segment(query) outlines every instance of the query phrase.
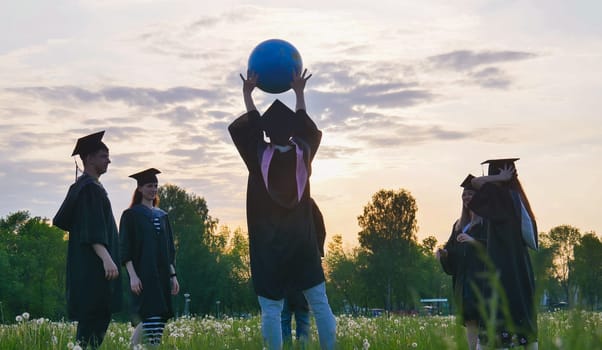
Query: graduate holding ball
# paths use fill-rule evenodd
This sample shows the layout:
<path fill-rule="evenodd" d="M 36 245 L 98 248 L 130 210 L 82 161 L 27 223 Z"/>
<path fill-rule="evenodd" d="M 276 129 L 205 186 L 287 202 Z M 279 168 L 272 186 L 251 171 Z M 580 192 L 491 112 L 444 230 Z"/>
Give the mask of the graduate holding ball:
<path fill-rule="evenodd" d="M 334 349 L 336 337 L 336 322 L 326 297 L 324 272 L 321 265 L 320 236 L 324 226 L 320 224 L 319 211 L 310 194 L 311 163 L 318 149 L 322 134 L 306 112 L 304 90 L 307 80 L 312 76 L 305 71 L 293 74 L 290 85 L 296 96 L 296 108 L 294 112 L 277 99 L 262 116 L 253 103 L 252 92 L 257 85 L 258 75 L 250 70 L 247 77 L 242 76 L 244 101 L 247 111 L 229 126 L 231 137 L 248 170 L 247 199 L 247 218 L 249 237 L 252 280 L 262 312 L 262 333 L 268 349 L 282 349 L 281 313 L 285 296 L 292 291 L 302 291 L 315 317 L 319 335 L 320 344 L 323 349 Z M 264 140 L 264 131 L 271 141 Z"/>

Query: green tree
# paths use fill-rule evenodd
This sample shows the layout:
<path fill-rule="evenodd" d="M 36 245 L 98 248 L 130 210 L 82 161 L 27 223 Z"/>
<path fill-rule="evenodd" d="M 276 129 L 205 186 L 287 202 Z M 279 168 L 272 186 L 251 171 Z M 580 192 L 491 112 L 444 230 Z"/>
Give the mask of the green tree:
<path fill-rule="evenodd" d="M 571 295 L 573 284 L 571 280 L 571 267 L 574 257 L 573 253 L 575 245 L 578 245 L 581 235 L 579 229 L 569 225 L 563 225 L 552 228 L 548 234 L 551 244 L 551 248 L 554 253 L 554 260 L 555 274 L 559 281 L 563 290 L 565 299 L 570 304 L 572 304 Z"/>
<path fill-rule="evenodd" d="M 364 275 L 367 279 L 366 283 L 371 286 L 377 297 L 382 300 L 382 304 L 388 310 L 394 308 L 406 308 L 411 305 L 416 296 L 413 282 L 420 276 L 416 269 L 420 253 L 419 247 L 416 241 L 417 222 L 416 217 L 417 206 L 415 200 L 408 191 L 401 189 L 397 191 L 391 190 L 381 190 L 374 194 L 371 202 L 364 207 L 363 214 L 358 217 L 358 223 L 361 229 L 358 235 L 360 244 L 367 254 L 367 268 Z"/>
<path fill-rule="evenodd" d="M 11 316 L 25 311 L 36 317 L 45 317 L 57 319 L 65 316 L 65 302 L 64 297 L 65 269 L 67 245 L 64 232 L 58 228 L 50 226 L 47 220 L 37 217 L 31 218 L 28 211 L 20 211 L 0 220 L 0 263 L 3 267 L 0 282 L 0 300 L 3 306 L 2 313 Z"/>
<path fill-rule="evenodd" d="M 580 293 L 583 304 L 593 310 L 598 307 L 602 294 L 602 243 L 595 233 L 590 232 L 583 235 L 580 239 L 579 244 L 574 247 L 574 257 L 573 268 L 571 272 L 573 276 L 575 285 L 577 286 Z"/>
<path fill-rule="evenodd" d="M 543 233 L 539 233 L 538 251 L 530 250 L 529 251 L 532 263 L 535 280 L 536 292 L 535 291 L 536 300 L 541 300 L 544 294 L 546 295 L 548 304 L 552 304 L 566 300 L 558 279 L 555 272 L 554 259 L 555 252 L 553 246 L 553 244 L 548 234 Z"/>
<path fill-rule="evenodd" d="M 427 254 L 432 255 L 437 245 L 438 241 L 435 236 L 429 236 L 424 239 L 423 238 L 422 245 L 423 251 Z"/>
<path fill-rule="evenodd" d="M 357 307 L 360 303 L 362 292 L 364 288 L 360 274 L 358 262 L 358 248 L 354 249 L 349 252 L 344 249 L 342 235 L 334 235 L 328 244 L 327 251 L 325 255 L 325 262 L 328 281 L 327 286 L 330 305 L 334 309 L 341 312 L 346 312 L 357 313 Z"/>
<path fill-rule="evenodd" d="M 184 293 L 189 293 L 191 297 L 190 311 L 196 314 L 212 313 L 215 303 L 218 299 L 215 289 L 216 266 L 217 264 L 215 255 L 210 248 L 213 243 L 211 235 L 217 225 L 217 221 L 210 216 L 207 204 L 204 198 L 189 193 L 175 185 L 167 184 L 159 187 L 158 193 L 160 201 L 160 207 L 168 212 L 173 232 L 177 252 L 176 257 L 176 267 L 181 288 L 181 292 L 175 306 L 176 312 L 183 312 Z"/>

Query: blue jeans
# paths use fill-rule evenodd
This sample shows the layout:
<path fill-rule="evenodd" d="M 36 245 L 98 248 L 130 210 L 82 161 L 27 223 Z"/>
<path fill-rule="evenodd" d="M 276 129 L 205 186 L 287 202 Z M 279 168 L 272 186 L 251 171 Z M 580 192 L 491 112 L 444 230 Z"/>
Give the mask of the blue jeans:
<path fill-rule="evenodd" d="M 301 342 L 305 342 L 309 338 L 310 324 L 310 319 L 309 310 L 306 309 L 307 305 L 290 305 L 289 300 L 285 299 L 281 315 L 282 335 L 284 343 L 292 343 L 292 332 L 291 328 L 293 313 L 295 318 L 296 330 L 296 339 Z"/>
<path fill-rule="evenodd" d="M 336 341 L 336 320 L 328 303 L 325 288 L 325 283 L 323 282 L 302 292 L 306 299 L 315 318 L 321 347 L 324 350 L 330 350 L 335 349 Z M 259 296 L 258 298 L 262 314 L 262 335 L 269 350 L 281 350 L 283 341 L 282 338 L 281 315 L 285 299 L 273 300 Z"/>

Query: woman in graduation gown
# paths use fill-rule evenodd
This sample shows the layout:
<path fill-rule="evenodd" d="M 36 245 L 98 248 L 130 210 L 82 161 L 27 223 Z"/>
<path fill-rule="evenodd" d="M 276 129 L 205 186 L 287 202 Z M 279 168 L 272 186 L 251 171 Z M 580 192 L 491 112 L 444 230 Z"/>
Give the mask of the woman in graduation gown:
<path fill-rule="evenodd" d="M 179 286 L 175 270 L 175 250 L 173 237 L 168 218 L 167 213 L 156 207 L 158 203 L 157 191 L 158 183 L 156 175 L 161 172 L 156 169 L 151 168 L 129 176 L 137 180 L 137 185 L 130 208 L 123 212 L 120 222 L 120 239 L 122 263 L 126 266 L 130 281 L 130 308 L 132 323 L 136 327 L 131 338 L 132 346 L 140 344 L 144 337 L 144 342 L 152 346 L 160 344 L 165 322 L 173 316 L 173 311 L 171 295 L 176 295 L 179 291 Z"/>
<path fill-rule="evenodd" d="M 517 177 L 514 163 L 518 158 L 489 160 L 482 163 L 489 163 L 488 175 L 472 179 L 471 183 L 477 190 L 467 206 L 484 219 L 487 235 L 487 251 L 494 270 L 490 280 L 490 298 L 496 298 L 499 306 L 496 312 L 496 345 L 504 347 L 517 346 L 524 346 L 529 349 L 537 349 L 537 317 L 534 299 L 535 288 L 533 271 L 527 248 L 537 249 L 537 230 L 535 220 L 528 200 Z"/>
<path fill-rule="evenodd" d="M 468 176 L 461 184 L 463 188 L 462 195 L 462 210 L 460 218 L 454 223 L 450 237 L 444 248 L 438 251 L 437 255 L 445 272 L 453 277 L 454 298 L 458 306 L 462 321 L 465 326 L 469 349 L 473 350 L 477 349 L 479 326 L 482 322 L 479 310 L 479 302 L 484 297 L 486 284 L 483 274 L 485 270 L 483 258 L 486 246 L 486 234 L 482 219 L 467 207 L 475 192 L 471 183 L 472 175 Z"/>
<path fill-rule="evenodd" d="M 243 95 L 247 112 L 235 120 L 229 127 L 230 135 L 248 170 L 247 197 L 247 218 L 249 237 L 251 271 L 253 284 L 262 312 L 262 333 L 269 349 L 279 349 L 283 346 L 280 317 L 285 296 L 290 291 L 303 291 L 315 317 L 322 349 L 331 349 L 335 347 L 336 322 L 327 300 L 319 246 L 324 234 L 324 228 L 319 219 L 319 211 L 310 194 L 311 163 L 318 149 L 322 134 L 306 112 L 303 89 L 310 76 L 305 71 L 294 76 L 291 86 L 296 95 L 296 111 L 294 112 L 277 99 L 261 117 L 255 106 L 251 94 L 257 83 L 257 76 L 250 71 L 246 79 L 241 75 L 243 82 Z M 264 141 L 264 132 L 270 137 L 270 142 Z"/>

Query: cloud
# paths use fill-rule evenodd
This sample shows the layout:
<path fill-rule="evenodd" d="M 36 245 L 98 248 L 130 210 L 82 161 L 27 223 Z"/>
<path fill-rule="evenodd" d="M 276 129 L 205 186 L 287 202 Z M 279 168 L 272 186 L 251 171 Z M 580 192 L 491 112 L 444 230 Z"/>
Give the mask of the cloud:
<path fill-rule="evenodd" d="M 374 133 L 358 134 L 356 137 L 373 147 L 382 148 L 394 148 L 400 146 L 410 146 L 417 145 L 435 140 L 440 141 L 451 141 L 472 138 L 472 133 L 465 131 L 449 130 L 436 125 L 420 126 L 422 125 L 413 125 L 400 123 L 395 128 L 384 131 L 384 129 Z"/>
<path fill-rule="evenodd" d="M 319 149 L 319 157 L 322 159 L 336 159 L 349 157 L 361 151 L 361 147 L 353 147 L 337 145 L 322 145 Z"/>
<path fill-rule="evenodd" d="M 218 93 L 208 89 L 201 89 L 186 87 L 175 87 L 162 90 L 151 88 L 141 88 L 118 86 L 110 86 L 97 91 L 88 90 L 80 87 L 70 86 L 59 86 L 57 87 L 35 87 L 13 88 L 5 89 L 11 92 L 27 95 L 42 99 L 47 101 L 60 102 L 83 103 L 110 102 L 122 102 L 129 106 L 154 107 L 159 105 L 170 104 L 199 100 L 211 100 L 217 97 Z"/>
<path fill-rule="evenodd" d="M 458 50 L 447 53 L 428 57 L 426 60 L 436 68 L 463 71 L 469 70 L 482 65 L 523 60 L 530 59 L 538 56 L 534 53 L 518 51 L 487 51 L 477 52 L 469 50 Z"/>
<path fill-rule="evenodd" d="M 500 89 L 507 89 L 511 85 L 511 81 L 504 71 L 498 68 L 494 67 L 488 67 L 481 70 L 476 71 L 467 73 L 472 82 L 485 88 Z"/>

